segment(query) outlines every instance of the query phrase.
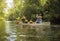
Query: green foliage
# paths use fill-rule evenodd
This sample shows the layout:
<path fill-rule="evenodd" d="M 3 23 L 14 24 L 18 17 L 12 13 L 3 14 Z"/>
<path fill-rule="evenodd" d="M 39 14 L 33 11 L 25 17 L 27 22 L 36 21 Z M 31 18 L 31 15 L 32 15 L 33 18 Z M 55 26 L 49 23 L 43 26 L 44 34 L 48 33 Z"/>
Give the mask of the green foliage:
<path fill-rule="evenodd" d="M 49 12 L 49 15 L 50 13 L 51 19 L 49 20 L 54 20 L 56 21 L 57 20 L 59 21 L 60 20 L 59 15 L 60 17 L 60 0 L 52 0 L 54 1 L 50 0 L 48 7 L 50 8 L 48 8 Z M 55 19 L 56 17 L 57 19 L 55 20 Z"/>
<path fill-rule="evenodd" d="M 44 17 L 43 15 L 45 22 L 46 20 L 49 21 L 53 19 L 53 17 L 57 17 L 58 16 L 59 19 L 59 14 L 60 12 L 59 13 L 60 9 L 59 6 L 60 8 L 60 3 L 59 5 L 60 1 L 58 0 L 52 0 L 54 1 L 50 0 L 47 0 L 45 5 L 44 5 L 42 10 L 43 10 Z M 58 15 L 56 15 L 57 13 Z M 49 12 L 46 12 L 47 11 Z"/>
<path fill-rule="evenodd" d="M 23 5 L 24 7 L 23 9 L 22 7 L 22 12 L 21 13 L 23 17 L 23 13 L 27 18 L 29 20 L 33 19 L 32 15 L 40 14 L 40 4 L 39 0 L 25 0 Z M 34 17 L 35 19 L 35 16 Z"/>
<path fill-rule="evenodd" d="M 43 6 L 46 2 L 47 0 L 46 1 L 42 0 L 17 0 L 19 1 L 15 0 L 14 1 L 14 9 L 13 7 L 10 11 L 9 9 L 10 17 L 9 15 L 8 19 L 14 19 L 14 18 L 10 16 L 15 16 L 15 19 L 19 17 L 26 16 L 28 20 L 31 20 L 36 21 L 36 14 L 43 14 L 44 10 L 44 6 Z M 43 4 L 42 5 L 42 3 L 43 3 Z M 12 14 L 14 15 L 11 15 Z"/>
<path fill-rule="evenodd" d="M 17 0 L 19 1 L 15 0 L 14 1 L 14 9 L 13 7 L 10 11 L 9 9 L 10 16 L 7 18 L 11 17 L 12 20 L 11 14 L 13 14 L 14 17 L 15 15 L 15 19 L 19 17 L 26 16 L 28 20 L 32 20 L 35 21 L 36 19 L 36 14 L 42 14 L 43 16 L 43 20 L 45 21 L 49 21 L 54 18 L 51 17 L 55 14 L 59 14 L 60 12 L 59 13 L 60 9 L 59 6 L 60 8 L 60 3 L 59 5 L 60 1 L 58 0 L 52 0 L 54 1 L 50 0 Z"/>
<path fill-rule="evenodd" d="M 5 0 L 0 0 L 0 20 L 4 20 L 4 15 L 3 11 L 6 6 Z"/>
<path fill-rule="evenodd" d="M 20 17 L 20 13 L 21 5 L 21 0 L 16 1 L 18 0 L 14 0 L 14 8 L 11 8 L 9 11 L 8 21 L 9 20 L 16 20 L 16 18 Z"/>
<path fill-rule="evenodd" d="M 60 12 L 60 7 L 59 9 L 60 5 L 60 3 L 59 5 L 60 1 L 58 0 L 52 0 L 54 1 L 50 0 L 50 4 L 49 7 L 51 12 L 55 14 L 59 14 Z"/>

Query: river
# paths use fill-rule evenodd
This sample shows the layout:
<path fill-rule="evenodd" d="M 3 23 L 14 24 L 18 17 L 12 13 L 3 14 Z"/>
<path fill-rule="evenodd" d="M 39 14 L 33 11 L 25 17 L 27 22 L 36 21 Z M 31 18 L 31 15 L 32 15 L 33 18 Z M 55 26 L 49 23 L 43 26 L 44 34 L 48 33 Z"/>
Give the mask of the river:
<path fill-rule="evenodd" d="M 11 21 L 0 21 L 0 41 L 50 41 L 50 39 L 51 35 L 50 37 L 51 33 L 50 25 L 44 24 L 46 25 L 33 24 L 21 24 L 19 25 L 15 23 L 17 22 Z"/>

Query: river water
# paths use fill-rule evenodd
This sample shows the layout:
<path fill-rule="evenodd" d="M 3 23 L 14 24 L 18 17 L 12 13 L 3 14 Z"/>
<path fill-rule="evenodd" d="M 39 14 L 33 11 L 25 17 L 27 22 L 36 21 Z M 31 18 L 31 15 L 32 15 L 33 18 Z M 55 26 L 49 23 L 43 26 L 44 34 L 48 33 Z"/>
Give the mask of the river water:
<path fill-rule="evenodd" d="M 0 41 L 50 41 L 51 36 L 51 32 L 50 25 L 49 23 L 45 23 L 44 25 L 36 24 L 16 24 L 16 22 L 12 21 L 0 21 Z M 48 24 L 48 25 L 47 26 L 47 24 Z"/>

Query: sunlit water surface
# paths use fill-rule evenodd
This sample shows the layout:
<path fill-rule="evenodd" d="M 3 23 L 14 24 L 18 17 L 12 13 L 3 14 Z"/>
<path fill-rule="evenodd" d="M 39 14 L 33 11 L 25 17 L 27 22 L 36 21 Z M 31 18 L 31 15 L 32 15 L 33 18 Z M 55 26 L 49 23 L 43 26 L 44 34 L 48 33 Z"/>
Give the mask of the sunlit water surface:
<path fill-rule="evenodd" d="M 15 23 L 17 22 L 14 21 L 0 21 L 0 41 L 50 41 L 51 32 L 50 25 L 49 23 L 41 24 L 19 24 L 21 25 Z"/>

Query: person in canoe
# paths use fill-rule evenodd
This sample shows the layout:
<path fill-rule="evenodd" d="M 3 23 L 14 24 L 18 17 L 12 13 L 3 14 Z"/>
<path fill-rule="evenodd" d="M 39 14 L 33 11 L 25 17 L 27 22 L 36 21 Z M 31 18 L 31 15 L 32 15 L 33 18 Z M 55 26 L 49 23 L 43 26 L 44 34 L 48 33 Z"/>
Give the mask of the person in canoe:
<path fill-rule="evenodd" d="M 41 23 L 42 21 L 42 16 L 40 16 L 42 15 L 38 16 L 38 13 L 36 17 L 37 17 L 36 23 Z"/>

